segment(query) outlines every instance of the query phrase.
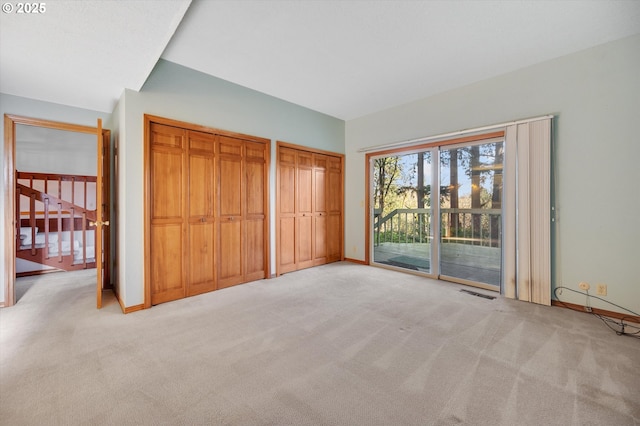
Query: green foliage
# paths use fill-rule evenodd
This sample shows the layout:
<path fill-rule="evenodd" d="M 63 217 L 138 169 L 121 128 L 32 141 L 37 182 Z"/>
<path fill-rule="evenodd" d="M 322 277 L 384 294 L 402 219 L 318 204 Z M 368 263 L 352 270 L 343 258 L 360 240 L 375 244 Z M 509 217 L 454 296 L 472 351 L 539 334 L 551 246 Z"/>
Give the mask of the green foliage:
<path fill-rule="evenodd" d="M 429 184 L 431 167 L 437 167 L 438 162 L 441 169 L 440 206 L 444 208 L 501 208 L 503 147 L 502 141 L 440 151 L 436 162 L 432 157 L 430 152 L 407 154 L 378 158 L 374 160 L 374 187 L 373 204 L 377 214 L 383 217 L 398 209 L 427 208 L 431 206 L 432 185 Z M 463 184 L 466 189 L 460 194 Z"/>

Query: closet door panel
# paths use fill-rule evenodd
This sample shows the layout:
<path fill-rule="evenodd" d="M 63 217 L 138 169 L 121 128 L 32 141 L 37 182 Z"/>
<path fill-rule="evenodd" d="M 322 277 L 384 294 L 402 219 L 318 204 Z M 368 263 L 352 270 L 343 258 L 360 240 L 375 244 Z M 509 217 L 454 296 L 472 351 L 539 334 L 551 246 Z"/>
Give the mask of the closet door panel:
<path fill-rule="evenodd" d="M 189 258 L 189 281 L 188 294 L 193 295 L 215 290 L 216 286 L 215 267 L 214 232 L 214 223 L 208 223 L 196 223 L 190 224 L 190 230 L 189 239 L 190 243 Z"/>
<path fill-rule="evenodd" d="M 265 278 L 266 274 L 266 253 L 265 248 L 266 238 L 265 231 L 266 211 L 267 207 L 265 189 L 266 172 L 265 155 L 265 148 L 263 144 L 245 143 L 245 190 L 246 200 L 245 205 L 244 226 L 246 249 L 245 282 Z"/>
<path fill-rule="evenodd" d="M 186 247 L 186 230 L 187 222 L 185 216 L 186 193 L 184 189 L 187 181 L 186 177 L 185 134 L 184 130 L 168 126 L 151 125 L 149 168 L 150 243 L 151 251 L 149 255 L 150 290 L 151 304 L 156 304 L 185 297 L 186 289 L 185 285 L 186 275 L 184 255 Z"/>
<path fill-rule="evenodd" d="M 165 224 L 154 226 L 151 236 L 151 244 L 152 248 L 151 259 L 151 303 L 153 305 L 185 297 L 184 274 L 182 258 L 183 256 L 183 228 L 181 224 Z"/>
<path fill-rule="evenodd" d="M 159 147 L 178 148 L 182 149 L 185 148 L 185 142 L 184 138 L 186 133 L 184 129 L 177 127 L 154 123 L 152 123 L 150 128 L 151 132 L 151 145 L 154 147 Z"/>
<path fill-rule="evenodd" d="M 188 202 L 189 231 L 187 264 L 188 264 L 188 281 L 187 292 L 189 296 L 215 290 L 216 286 L 215 265 L 215 253 L 214 182 L 214 136 L 207 134 L 199 134 L 193 132 L 189 133 L 189 180 L 188 189 L 189 193 Z"/>
<path fill-rule="evenodd" d="M 218 150 L 217 153 L 223 156 L 242 157 L 242 139 L 226 136 L 221 135 L 219 138 Z"/>
<path fill-rule="evenodd" d="M 316 155 L 314 158 L 314 175 L 313 190 L 314 204 L 313 206 L 314 212 L 327 212 L 326 197 L 326 170 L 327 160 L 325 156 Z"/>
<path fill-rule="evenodd" d="M 223 288 L 243 282 L 245 253 L 243 235 L 243 196 L 244 192 L 242 166 L 242 141 L 227 137 L 221 137 L 218 149 L 218 174 L 219 214 L 217 218 L 219 222 L 218 275 L 218 287 Z"/>
<path fill-rule="evenodd" d="M 314 219 L 314 265 L 319 265 L 327 263 L 327 245 L 326 236 L 327 232 L 326 219 L 326 215 L 323 216 L 320 212 Z"/>
<path fill-rule="evenodd" d="M 284 148 L 278 148 L 278 193 L 277 191 L 279 224 L 278 235 L 278 273 L 286 273 L 297 269 L 296 260 L 296 177 L 297 173 L 296 164 L 296 154 L 295 150 Z"/>
<path fill-rule="evenodd" d="M 196 151 L 203 153 L 213 154 L 215 150 L 215 135 L 208 133 L 199 132 L 195 131 L 189 131 L 189 150 L 193 152 Z"/>
<path fill-rule="evenodd" d="M 183 188 L 184 184 L 183 177 L 184 176 L 182 151 L 177 150 L 154 149 L 152 154 L 151 165 L 152 170 L 151 183 L 152 188 L 151 213 L 152 219 L 171 219 L 182 220 L 183 212 Z"/>
<path fill-rule="evenodd" d="M 246 244 L 246 274 L 245 281 L 251 281 L 261 279 L 266 277 L 265 262 L 265 256 L 264 247 L 265 243 L 264 226 L 264 220 L 259 219 L 257 220 L 248 220 L 245 222 Z"/>
<path fill-rule="evenodd" d="M 332 262 L 342 260 L 343 246 L 343 223 L 342 219 L 343 205 L 343 186 L 342 165 L 341 158 L 337 157 L 330 157 L 327 166 L 327 262 Z"/>
<path fill-rule="evenodd" d="M 306 215 L 304 214 L 297 218 L 298 226 L 297 225 L 298 235 L 298 239 L 297 243 L 298 251 L 298 269 L 306 268 L 312 266 L 313 266 L 313 218 L 310 214 Z"/>
<path fill-rule="evenodd" d="M 214 205 L 213 201 L 214 193 L 214 177 L 213 173 L 214 167 L 213 155 L 205 155 L 196 153 L 189 156 L 189 194 L 188 209 L 190 218 L 208 218 L 213 217 Z"/>
<path fill-rule="evenodd" d="M 297 269 L 307 268 L 313 265 L 313 170 L 312 155 L 308 153 L 299 152 L 297 162 L 297 207 L 296 211 L 297 221 L 297 237 L 296 241 L 297 249 Z"/>
<path fill-rule="evenodd" d="M 279 263 L 279 273 L 284 273 L 293 271 L 297 269 L 295 256 L 296 252 L 296 243 L 295 238 L 296 234 L 295 229 L 296 221 L 296 217 L 280 217 L 279 238 L 280 238 Z"/>
<path fill-rule="evenodd" d="M 313 188 L 312 192 L 313 196 L 313 236 L 314 240 L 313 247 L 313 259 L 314 265 L 320 265 L 327 262 L 326 231 L 326 213 L 327 209 L 326 200 L 326 194 L 327 188 L 326 184 L 327 156 L 316 154 L 313 158 L 314 162 L 313 177 Z"/>
<path fill-rule="evenodd" d="M 265 218 L 265 190 L 264 186 L 265 178 L 265 164 L 261 162 L 246 161 L 245 165 L 246 173 L 246 216 L 254 218 L 258 217 Z"/>
<path fill-rule="evenodd" d="M 244 142 L 245 156 L 244 154 L 245 159 L 252 161 L 265 163 L 267 157 L 266 144 L 246 141 Z"/>
<path fill-rule="evenodd" d="M 328 179 L 327 188 L 328 186 L 327 196 L 327 211 L 333 213 L 342 213 L 343 195 L 342 168 L 340 158 L 332 158 L 328 163 L 327 181 Z"/>
<path fill-rule="evenodd" d="M 220 218 L 227 218 L 232 216 L 237 217 L 241 217 L 242 211 L 241 198 L 242 200 L 242 187 L 241 158 L 232 158 L 222 157 L 219 162 L 219 196 Z"/>
<path fill-rule="evenodd" d="M 342 260 L 342 223 L 340 214 L 329 214 L 327 217 L 327 262 L 333 262 Z"/>
<path fill-rule="evenodd" d="M 282 159 L 283 156 L 281 152 L 281 158 L 279 166 L 279 213 L 282 215 L 295 215 L 296 211 L 296 175 L 295 156 L 293 163 L 284 162 Z"/>
<path fill-rule="evenodd" d="M 218 287 L 223 288 L 243 282 L 243 261 L 242 244 L 241 240 L 242 236 L 242 223 L 231 218 L 221 219 L 220 228 L 220 245 L 218 269 Z"/>
<path fill-rule="evenodd" d="M 298 186 L 297 190 L 298 202 L 297 214 L 311 214 L 313 211 L 313 186 L 312 184 L 313 170 L 305 168 L 298 168 Z"/>

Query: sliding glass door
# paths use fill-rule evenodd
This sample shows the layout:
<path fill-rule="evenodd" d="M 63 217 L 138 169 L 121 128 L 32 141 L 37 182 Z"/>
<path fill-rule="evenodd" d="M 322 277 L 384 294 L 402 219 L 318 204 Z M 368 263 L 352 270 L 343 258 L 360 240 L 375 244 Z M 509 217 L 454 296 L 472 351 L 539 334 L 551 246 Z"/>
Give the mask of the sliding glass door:
<path fill-rule="evenodd" d="M 433 240 L 431 202 L 432 163 L 433 153 L 428 151 L 375 158 L 373 162 L 373 203 L 374 207 L 373 218 L 373 256 L 374 262 L 427 273 L 432 273 L 432 261 L 431 248 Z"/>
<path fill-rule="evenodd" d="M 466 146 L 447 147 L 440 150 L 440 184 L 441 192 L 439 213 L 441 221 L 439 240 L 440 266 L 440 277 L 463 282 L 479 283 L 499 287 L 501 282 L 502 199 L 503 141 Z"/>
<path fill-rule="evenodd" d="M 373 215 L 371 219 L 372 253 L 374 263 L 411 270 L 448 280 L 498 290 L 500 289 L 502 273 L 502 182 L 504 142 L 502 138 L 466 144 L 431 146 L 417 152 L 401 152 L 370 157 Z"/>

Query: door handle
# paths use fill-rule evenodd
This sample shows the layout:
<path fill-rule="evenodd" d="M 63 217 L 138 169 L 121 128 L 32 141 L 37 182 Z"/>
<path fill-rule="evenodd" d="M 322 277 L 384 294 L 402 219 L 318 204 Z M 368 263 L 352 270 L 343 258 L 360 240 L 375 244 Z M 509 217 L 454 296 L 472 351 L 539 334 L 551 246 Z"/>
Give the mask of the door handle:
<path fill-rule="evenodd" d="M 95 222 L 89 222 L 89 226 L 109 226 L 109 221 L 97 221 Z"/>

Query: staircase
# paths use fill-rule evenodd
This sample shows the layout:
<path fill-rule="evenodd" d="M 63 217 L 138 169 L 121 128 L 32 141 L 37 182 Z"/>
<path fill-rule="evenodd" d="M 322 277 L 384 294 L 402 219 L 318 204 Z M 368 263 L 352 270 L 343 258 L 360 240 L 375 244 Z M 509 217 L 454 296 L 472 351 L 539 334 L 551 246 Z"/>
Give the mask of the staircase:
<path fill-rule="evenodd" d="M 16 187 L 16 217 L 20 218 L 16 231 L 16 258 L 32 262 L 52 268 L 68 271 L 91 268 L 95 268 L 96 249 L 95 240 L 95 227 L 90 224 L 96 220 L 96 211 L 87 208 L 95 204 L 95 177 L 87 176 L 17 172 Z M 36 272 L 44 270 L 40 267 Z"/>

